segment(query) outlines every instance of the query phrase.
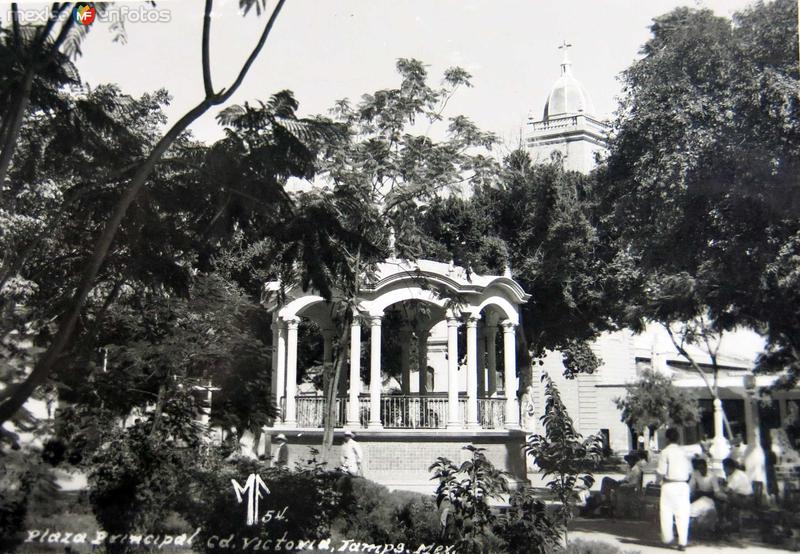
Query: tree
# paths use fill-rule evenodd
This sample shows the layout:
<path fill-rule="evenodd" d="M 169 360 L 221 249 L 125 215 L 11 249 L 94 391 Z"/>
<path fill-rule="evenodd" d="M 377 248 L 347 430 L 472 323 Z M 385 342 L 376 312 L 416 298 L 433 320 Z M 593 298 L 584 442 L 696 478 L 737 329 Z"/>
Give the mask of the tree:
<path fill-rule="evenodd" d="M 427 82 L 427 73 L 423 64 L 416 60 L 399 59 L 396 66 L 401 77 L 400 86 L 365 95 L 356 107 L 346 100 L 339 101 L 333 109 L 334 120 L 346 130 L 346 138 L 327 141 L 320 152 L 320 174 L 331 186 L 297 196 L 297 208 L 275 240 L 284 247 L 278 257 L 282 283 L 299 283 L 303 288 L 312 287 L 332 303 L 332 318 L 337 328 L 338 345 L 334 350 L 334 363 L 326 368 L 323 380 L 326 412 L 322 456 L 329 457 L 335 420 L 335 397 L 348 355 L 350 327 L 354 317 L 358 317 L 358 299 L 363 286 L 372 279 L 377 265 L 392 254 L 413 259 L 420 253 L 418 229 L 404 217 L 408 210 L 442 192 L 489 180 L 494 163 L 484 154 L 494 139 L 463 116 L 450 117 L 442 141 L 429 138 L 432 126 L 445 120 L 443 114 L 448 101 L 460 86 L 469 86 L 469 75 L 458 67 L 445 70 L 443 87 L 433 88 Z M 423 135 L 419 130 L 426 122 L 428 127 Z"/>
<path fill-rule="evenodd" d="M 621 412 L 622 421 L 634 429 L 640 432 L 645 429 L 654 430 L 666 424 L 680 426 L 692 425 L 698 421 L 697 416 L 699 412 L 697 401 L 691 394 L 673 385 L 669 377 L 651 369 L 641 372 L 638 380 L 626 386 L 626 396 L 622 398 L 616 398 L 615 403 Z"/>
<path fill-rule="evenodd" d="M 104 227 L 95 242 L 92 254 L 88 259 L 79 285 L 59 322 L 58 329 L 47 349 L 36 362 L 31 372 L 23 382 L 10 386 L 5 390 L 0 405 L 0 423 L 7 421 L 20 408 L 38 386 L 44 383 L 71 339 L 83 307 L 96 284 L 96 278 L 107 256 L 123 218 L 152 173 L 157 162 L 182 134 L 190 124 L 212 107 L 225 103 L 238 88 L 264 45 L 285 1 L 278 0 L 262 32 L 258 42 L 248 57 L 231 86 L 218 92 L 213 89 L 209 55 L 210 25 L 213 0 L 207 0 L 205 4 L 202 43 L 202 64 L 205 97 L 173 125 L 152 148 L 147 156 L 134 170 Z M 259 14 L 265 3 L 261 0 L 244 0 L 242 4 L 246 12 L 255 6 Z"/>
<path fill-rule="evenodd" d="M 560 397 L 560 393 L 550 377 L 543 374 L 546 401 L 544 413 L 540 418 L 545 428 L 545 435 L 534 434 L 528 437 L 525 451 L 539 468 L 545 478 L 554 477 L 546 485 L 556 495 L 561 504 L 557 512 L 560 524 L 563 525 L 565 544 L 568 537 L 567 526 L 573 515 L 573 508 L 579 497 L 576 487 L 579 479 L 588 490 L 595 481 L 591 472 L 600 461 L 602 446 L 601 438 L 593 435 L 585 438 L 575 431 L 574 425 Z"/>
<path fill-rule="evenodd" d="M 11 26 L 0 30 L 0 57 L 4 62 L 5 73 L 0 80 L 0 97 L 3 107 L 0 129 L 0 198 L 3 198 L 6 178 L 10 164 L 17 148 L 17 141 L 28 111 L 47 111 L 61 103 L 59 87 L 80 85 L 80 76 L 71 61 L 81 54 L 81 44 L 89 30 L 89 26 L 75 25 L 76 20 L 70 13 L 73 9 L 73 2 L 54 2 L 51 6 L 46 21 L 39 25 L 21 24 L 18 3 L 12 1 L 10 10 Z M 123 22 L 115 22 L 111 27 L 115 41 L 125 41 Z M 109 2 L 98 2 L 93 5 L 101 15 L 108 9 Z"/>
<path fill-rule="evenodd" d="M 633 295 L 628 320 L 652 320 L 669 326 L 688 322 L 687 336 L 674 336 L 675 345 L 706 340 L 744 325 L 765 334 L 768 346 L 758 365 L 761 370 L 788 371 L 786 385 L 797 383 L 798 349 L 795 264 L 800 223 L 796 210 L 800 199 L 800 118 L 800 74 L 797 64 L 797 3 L 778 0 L 767 4 L 760 2 L 728 19 L 704 10 L 680 8 L 653 20 L 651 39 L 642 47 L 642 57 L 623 73 L 624 92 L 610 143 L 610 154 L 594 192 L 604 236 L 639 267 L 641 287 L 639 295 Z"/>

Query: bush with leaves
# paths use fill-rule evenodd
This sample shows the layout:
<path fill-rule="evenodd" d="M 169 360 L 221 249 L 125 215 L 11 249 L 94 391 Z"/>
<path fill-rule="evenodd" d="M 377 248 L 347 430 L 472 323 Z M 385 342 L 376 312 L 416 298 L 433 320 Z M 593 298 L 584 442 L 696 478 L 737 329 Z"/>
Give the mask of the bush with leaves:
<path fill-rule="evenodd" d="M 189 490 L 184 502 L 178 508 L 182 516 L 194 526 L 202 529 L 195 542 L 209 552 L 217 552 L 216 545 L 208 546 L 207 539 L 213 535 L 224 537 L 233 534 L 239 537 L 273 537 L 286 535 L 288 539 L 321 539 L 330 537 L 331 522 L 340 502 L 340 494 L 336 489 L 336 483 L 341 474 L 327 469 L 316 457 L 318 452 L 311 448 L 311 458 L 303 462 L 298 462 L 293 470 L 283 467 L 269 467 L 263 462 L 242 458 L 226 462 L 219 453 L 212 450 L 205 454 L 190 471 Z M 270 491 L 259 500 L 259 519 L 254 526 L 246 526 L 245 505 L 237 509 L 237 499 L 232 483 L 232 479 L 243 485 L 251 474 L 259 475 Z"/>
<path fill-rule="evenodd" d="M 565 542 L 567 538 L 567 524 L 573 516 L 573 507 L 579 500 L 577 485 L 580 480 L 588 490 L 595 481 L 591 473 L 600 461 L 602 452 L 602 440 L 597 436 L 592 435 L 584 439 L 576 430 L 556 387 L 549 375 L 545 374 L 541 377 L 545 384 L 546 401 L 544 415 L 540 418 L 545 428 L 545 435 L 534 434 L 529 437 L 525 448 L 526 454 L 531 456 L 545 478 L 552 477 L 546 485 L 555 494 L 561 503 L 557 513 L 564 530 Z"/>
<path fill-rule="evenodd" d="M 178 444 L 172 437 L 157 430 L 153 433 L 150 421 L 142 421 L 125 430 L 113 428 L 107 432 L 101 445 L 89 460 L 90 468 L 89 478 L 90 492 L 89 497 L 93 512 L 99 524 L 109 534 L 124 534 L 136 531 L 151 533 L 168 532 L 163 523 L 184 492 L 184 468 L 190 465 L 194 458 L 192 449 Z M 107 544 L 108 552 L 125 552 L 129 545 Z"/>
<path fill-rule="evenodd" d="M 440 525 L 436 505 L 432 497 L 414 493 L 398 491 L 391 492 L 384 486 L 365 479 L 345 476 L 340 479 L 337 488 L 342 494 L 339 516 L 335 525 L 336 531 L 349 539 L 371 543 L 396 544 L 403 543 L 408 548 L 414 549 L 420 545 L 436 542 L 440 539 Z"/>
<path fill-rule="evenodd" d="M 505 552 L 524 554 L 546 554 L 558 547 L 560 540 L 561 527 L 557 522 L 553 521 L 547 511 L 545 503 L 536 497 L 531 487 L 524 487 L 514 492 L 510 499 L 508 512 L 498 518 L 498 522 L 493 531 L 506 542 Z"/>
<path fill-rule="evenodd" d="M 35 451 L 27 446 L 19 449 L 0 450 L 0 520 L 0 552 L 10 552 L 24 540 L 25 521 L 31 501 L 41 500 L 53 494 L 57 487 L 53 476 L 46 463 L 38 459 Z"/>
<path fill-rule="evenodd" d="M 489 505 L 489 499 L 500 499 L 501 495 L 508 492 L 507 473 L 494 467 L 484 454 L 485 449 L 469 445 L 464 447 L 473 455 L 459 466 L 446 458 L 440 456 L 430 468 L 434 473 L 433 479 L 439 479 L 436 495 L 437 506 L 441 509 L 449 509 L 449 517 L 452 517 L 453 539 L 457 551 L 465 553 L 495 552 L 502 541 L 494 535 L 493 530 L 497 520 Z"/>

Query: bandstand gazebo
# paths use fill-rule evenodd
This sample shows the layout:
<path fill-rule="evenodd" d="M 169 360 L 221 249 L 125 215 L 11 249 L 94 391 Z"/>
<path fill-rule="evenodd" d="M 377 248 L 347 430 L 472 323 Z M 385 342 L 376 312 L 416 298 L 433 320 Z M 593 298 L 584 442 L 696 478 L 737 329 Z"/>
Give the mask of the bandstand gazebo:
<path fill-rule="evenodd" d="M 389 260 L 379 265 L 376 278 L 364 288 L 351 326 L 349 367 L 339 390 L 336 427 L 354 429 L 365 452 L 365 476 L 395 488 L 430 489 L 428 466 L 441 455 L 457 461 L 464 456 L 463 445 L 481 446 L 496 466 L 510 472 L 516 479 L 525 480 L 525 464 L 521 451 L 525 436 L 520 427 L 516 357 L 516 328 L 519 322 L 519 306 L 530 298 L 510 276 L 479 275 L 450 264 L 431 261 Z M 281 304 L 274 296 L 267 303 L 273 322 L 272 391 L 280 414 L 270 432 L 286 434 L 291 445 L 320 445 L 322 429 L 323 399 L 321 393 L 302 393 L 298 387 L 298 328 L 302 317 L 314 321 L 321 331 L 324 341 L 323 363 L 331 363 L 336 330 L 330 316 L 330 305 L 317 293 L 289 287 Z M 399 382 L 393 391 L 385 388 L 381 354 L 383 319 L 390 311 L 400 306 L 425 305 L 399 328 L 400 354 Z M 369 342 L 369 387 L 361 380 L 361 341 L 364 334 Z M 293 449 L 299 459 L 306 456 L 306 449 Z M 278 290 L 279 282 L 266 284 L 267 290 Z M 459 342 L 466 343 L 465 352 L 459 352 Z"/>

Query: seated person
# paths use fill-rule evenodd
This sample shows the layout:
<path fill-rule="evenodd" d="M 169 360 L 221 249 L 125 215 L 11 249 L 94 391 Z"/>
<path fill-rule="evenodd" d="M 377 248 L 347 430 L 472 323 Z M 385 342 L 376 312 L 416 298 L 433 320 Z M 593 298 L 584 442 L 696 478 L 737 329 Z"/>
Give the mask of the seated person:
<path fill-rule="evenodd" d="M 724 501 L 729 502 L 740 503 L 748 500 L 754 493 L 752 483 L 747 475 L 732 458 L 726 458 L 723 462 L 723 469 L 726 476 L 724 481 L 717 494 L 717 497 Z"/>
<path fill-rule="evenodd" d="M 726 458 L 723 462 L 723 470 L 726 476 L 723 482 L 715 493 L 715 498 L 717 501 L 717 508 L 720 513 L 722 519 L 730 523 L 736 518 L 739 509 L 752 503 L 754 493 L 752 483 L 746 473 L 740 469 L 736 461 L 731 458 Z"/>
<path fill-rule="evenodd" d="M 691 498 L 690 513 L 690 517 L 695 518 L 695 524 L 697 527 L 709 529 L 713 528 L 717 518 L 716 508 L 714 499 L 719 487 L 717 478 L 708 472 L 707 460 L 697 457 L 692 460 L 693 471 L 689 480 Z"/>
<path fill-rule="evenodd" d="M 601 494 L 603 505 L 613 510 L 615 506 L 618 489 L 622 489 L 636 495 L 640 495 L 642 491 L 642 487 L 644 472 L 644 461 L 638 452 L 632 452 L 623 457 L 628 466 L 625 477 L 619 480 L 608 477 L 604 478 L 601 484 Z"/>
<path fill-rule="evenodd" d="M 693 470 L 689 481 L 691 497 L 691 500 L 694 501 L 702 497 L 709 497 L 713 499 L 719 488 L 719 483 L 717 478 L 709 473 L 707 462 L 704 458 L 697 457 L 692 460 Z"/>

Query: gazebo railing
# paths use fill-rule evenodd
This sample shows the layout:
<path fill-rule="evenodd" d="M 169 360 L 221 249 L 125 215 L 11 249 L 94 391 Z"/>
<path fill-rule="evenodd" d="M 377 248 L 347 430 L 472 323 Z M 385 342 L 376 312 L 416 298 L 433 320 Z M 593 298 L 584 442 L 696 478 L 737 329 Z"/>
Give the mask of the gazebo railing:
<path fill-rule="evenodd" d="M 297 418 L 298 427 L 323 427 L 325 409 L 323 396 L 298 396 L 296 400 Z M 342 399 L 337 399 L 336 416 L 335 427 L 343 427 L 346 420 L 346 402 Z"/>
<path fill-rule="evenodd" d="M 503 428 L 505 424 L 505 398 L 478 398 L 478 411 L 480 426 L 485 429 L 496 429 Z"/>
<path fill-rule="evenodd" d="M 403 429 L 439 429 L 448 427 L 448 397 L 441 395 L 382 395 L 381 400 L 381 421 L 384 428 Z M 298 426 L 308 428 L 323 427 L 324 415 L 324 396 L 298 396 L 296 400 L 297 420 Z M 505 399 L 501 398 L 481 399 L 477 400 L 480 426 L 485 429 L 500 429 L 505 425 L 504 409 Z M 370 416 L 370 398 L 362 395 L 359 399 L 359 422 L 361 427 L 367 427 Z M 347 420 L 347 409 L 348 399 L 338 397 L 337 402 L 335 427 L 344 427 Z M 466 423 L 467 400 L 462 397 L 458 401 L 458 421 L 462 424 Z"/>

